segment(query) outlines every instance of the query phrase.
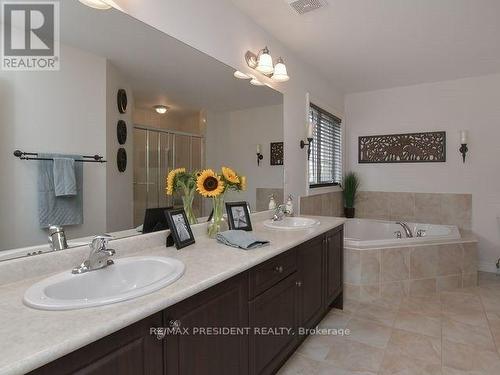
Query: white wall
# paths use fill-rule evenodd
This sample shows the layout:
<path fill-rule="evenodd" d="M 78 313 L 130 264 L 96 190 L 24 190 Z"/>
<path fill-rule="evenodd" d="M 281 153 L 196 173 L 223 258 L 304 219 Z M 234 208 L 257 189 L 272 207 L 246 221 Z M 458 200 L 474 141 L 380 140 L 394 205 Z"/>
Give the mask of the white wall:
<path fill-rule="evenodd" d="M 348 167 L 361 175 L 363 190 L 426 192 L 473 193 L 472 229 L 479 238 L 480 261 L 485 269 L 494 269 L 494 263 L 500 255 L 500 240 L 499 221 L 496 217 L 500 215 L 500 176 L 499 172 L 500 152 L 500 75 L 487 76 L 405 87 L 348 95 L 346 99 L 346 126 L 348 133 Z M 371 164 L 361 165 L 357 163 L 358 136 L 368 135 L 427 131 L 445 130 L 447 134 L 447 162 L 426 164 Z M 469 151 L 465 165 L 462 162 L 461 155 L 458 151 L 460 144 L 459 131 L 463 129 L 469 130 Z"/>
<path fill-rule="evenodd" d="M 107 217 L 106 228 L 106 232 L 115 232 L 129 229 L 133 227 L 133 150 L 133 121 L 134 99 L 132 90 L 126 80 L 113 64 L 108 61 L 106 72 L 106 107 L 107 111 L 106 116 L 106 157 L 108 162 L 106 165 L 106 213 Z M 127 110 L 125 114 L 120 114 L 117 107 L 117 91 L 122 88 L 126 90 L 127 94 L 128 102 Z M 128 133 L 127 140 L 124 145 L 120 145 L 117 138 L 117 123 L 120 119 L 126 122 Z M 127 168 L 125 172 L 119 172 L 117 166 L 117 152 L 120 147 L 126 148 L 127 156 Z"/>
<path fill-rule="evenodd" d="M 28 152 L 64 153 L 71 154 L 106 154 L 106 134 L 105 130 L 106 110 L 105 82 L 106 66 L 105 59 L 65 46 L 61 46 L 61 70 L 57 72 L 14 72 L 0 71 L 0 250 L 22 246 L 47 243 L 46 232 L 38 228 L 37 207 L 37 162 L 19 160 L 11 154 L 16 148 Z M 81 237 L 93 233 L 101 232 L 106 223 L 106 166 L 99 164 L 84 164 L 84 225 L 67 228 L 69 238 Z"/>
<path fill-rule="evenodd" d="M 244 55 L 247 50 L 257 51 L 267 45 L 275 57 L 282 56 L 286 61 L 291 80 L 282 84 L 276 84 L 269 80 L 266 81 L 284 94 L 285 186 L 286 192 L 297 196 L 306 194 L 307 183 L 306 172 L 307 160 L 306 151 L 299 148 L 299 141 L 305 138 L 307 113 L 306 96 L 308 92 L 315 98 L 335 109 L 335 114 L 342 117 L 343 111 L 343 96 L 336 90 L 335 85 L 316 73 L 315 69 L 294 56 L 293 52 L 287 49 L 278 41 L 240 11 L 229 0 L 213 0 L 209 1 L 189 0 L 178 1 L 172 0 L 114 0 L 127 13 L 237 69 L 244 71 L 249 71 L 244 61 Z"/>
<path fill-rule="evenodd" d="M 256 207 L 256 188 L 283 188 L 283 166 L 270 166 L 270 142 L 283 142 L 283 105 L 274 105 L 272 106 L 260 107 L 230 112 L 219 112 L 208 115 L 206 129 L 206 167 L 218 170 L 224 165 L 232 168 L 239 173 L 247 177 L 248 184 L 246 192 L 230 193 L 226 196 L 228 201 L 248 201 L 253 211 Z M 256 144 L 261 144 L 264 158 L 257 167 Z"/>

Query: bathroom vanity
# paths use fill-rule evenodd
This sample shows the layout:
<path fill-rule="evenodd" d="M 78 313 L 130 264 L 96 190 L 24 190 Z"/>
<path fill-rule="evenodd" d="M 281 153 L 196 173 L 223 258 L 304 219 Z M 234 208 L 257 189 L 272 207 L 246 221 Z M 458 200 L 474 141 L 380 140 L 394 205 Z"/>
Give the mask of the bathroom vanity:
<path fill-rule="evenodd" d="M 205 289 L 198 285 L 199 292 L 120 329 L 36 369 L 31 374 L 201 374 L 270 374 L 276 372 L 306 336 L 299 334 L 298 327 L 313 328 L 332 307 L 342 308 L 343 219 L 321 218 L 322 224 L 313 229 L 287 232 L 265 229 L 262 223 L 257 223 L 257 235 L 272 238 L 270 247 L 249 251 L 233 249 L 211 242 L 213 248 L 205 251 L 232 251 L 227 267 L 232 267 L 236 259 L 242 264 L 255 264 Z M 108 315 L 109 321 L 113 321 L 119 303 L 96 308 L 74 311 L 80 317 L 74 321 L 76 331 L 85 332 L 85 320 L 78 320 L 87 315 Z M 177 334 L 167 334 L 164 339 L 158 339 L 150 328 L 178 328 Z M 146 297 L 164 299 L 170 287 L 183 288 L 183 277 L 178 282 Z M 243 329 L 232 333 L 200 332 L 200 328 L 222 328 Z M 185 260 L 187 272 L 184 278 L 191 279 L 190 270 L 198 268 L 192 256 Z M 32 314 L 38 314 L 50 319 L 49 315 L 72 314 L 72 312 L 49 312 L 32 310 Z M 132 309 L 137 308 L 143 315 L 146 310 L 140 308 L 140 298 L 126 303 Z M 201 252 L 202 240 L 194 246 Z M 190 247 L 177 253 L 189 254 Z M 262 256 L 268 259 L 258 261 Z"/>

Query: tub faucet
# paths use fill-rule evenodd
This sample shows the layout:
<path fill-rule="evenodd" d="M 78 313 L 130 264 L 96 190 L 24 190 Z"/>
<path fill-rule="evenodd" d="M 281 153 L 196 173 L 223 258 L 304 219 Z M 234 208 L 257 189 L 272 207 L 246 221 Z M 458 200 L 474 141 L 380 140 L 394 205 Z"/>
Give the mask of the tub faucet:
<path fill-rule="evenodd" d="M 395 223 L 399 225 L 404 229 L 407 238 L 412 238 L 414 237 L 412 232 L 410 228 L 407 223 L 399 221 Z"/>
<path fill-rule="evenodd" d="M 113 236 L 105 235 L 94 237 L 92 241 L 89 245 L 91 249 L 88 259 L 83 262 L 80 266 L 73 269 L 72 272 L 74 274 L 80 274 L 103 268 L 114 264 L 113 260 L 108 258 L 115 255 L 115 250 L 111 249 L 107 249 L 107 244 L 109 240 Z"/>

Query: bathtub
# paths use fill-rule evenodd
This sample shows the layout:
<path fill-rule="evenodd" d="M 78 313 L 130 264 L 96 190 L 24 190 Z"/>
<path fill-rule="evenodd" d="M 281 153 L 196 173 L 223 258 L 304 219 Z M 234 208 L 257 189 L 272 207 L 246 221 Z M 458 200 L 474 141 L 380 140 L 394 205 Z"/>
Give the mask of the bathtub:
<path fill-rule="evenodd" d="M 404 229 L 394 221 L 389 221 L 365 219 L 348 219 L 345 225 L 345 236 L 344 247 L 349 248 L 364 249 L 406 246 L 437 241 L 441 242 L 446 241 L 455 241 L 461 238 L 459 230 L 456 226 L 415 223 L 407 223 L 411 230 L 414 236 L 413 238 L 406 238 Z M 416 237 L 419 230 L 423 236 Z M 401 239 L 396 235 L 401 233 Z"/>

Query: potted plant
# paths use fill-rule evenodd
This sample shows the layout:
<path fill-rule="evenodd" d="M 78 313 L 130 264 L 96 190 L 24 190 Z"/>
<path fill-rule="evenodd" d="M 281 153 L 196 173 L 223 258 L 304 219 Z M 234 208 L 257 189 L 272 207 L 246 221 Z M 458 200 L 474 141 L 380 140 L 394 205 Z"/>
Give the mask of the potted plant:
<path fill-rule="evenodd" d="M 357 191 L 359 187 L 360 183 L 359 179 L 356 173 L 350 172 L 345 175 L 343 182 L 343 187 L 344 208 L 345 218 L 354 218 L 355 214 L 355 208 L 354 208 Z"/>

